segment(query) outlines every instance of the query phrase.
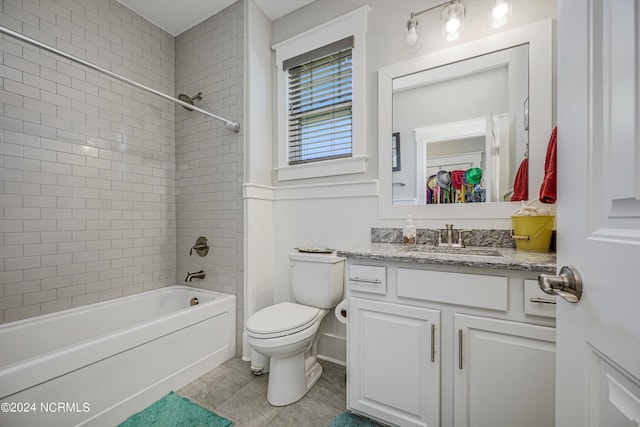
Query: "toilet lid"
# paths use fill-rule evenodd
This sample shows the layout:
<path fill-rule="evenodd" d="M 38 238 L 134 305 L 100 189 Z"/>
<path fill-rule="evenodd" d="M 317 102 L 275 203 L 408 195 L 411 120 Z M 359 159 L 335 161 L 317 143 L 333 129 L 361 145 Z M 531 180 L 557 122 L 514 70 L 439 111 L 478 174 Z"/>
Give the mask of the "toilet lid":
<path fill-rule="evenodd" d="M 315 321 L 319 312 L 318 308 L 303 305 L 289 302 L 283 302 L 260 310 L 252 315 L 246 322 L 246 327 L 248 331 L 258 334 L 270 334 L 290 331 L 294 329 L 302 329 Z"/>

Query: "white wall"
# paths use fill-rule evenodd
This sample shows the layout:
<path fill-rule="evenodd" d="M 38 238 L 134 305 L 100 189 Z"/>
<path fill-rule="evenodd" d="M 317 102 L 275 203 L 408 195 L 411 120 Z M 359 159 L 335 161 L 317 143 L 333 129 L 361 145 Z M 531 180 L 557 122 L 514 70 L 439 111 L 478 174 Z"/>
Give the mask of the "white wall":
<path fill-rule="evenodd" d="M 175 279 L 175 153 L 173 104 L 59 57 L 47 53 L 4 35 L 0 44 L 0 323 L 60 310 L 173 284 Z M 48 0 L 39 2 L 6 0 L 0 3 L 0 25 L 38 40 L 129 78 L 167 93 L 174 92 L 174 38 L 112 0 Z"/>
<path fill-rule="evenodd" d="M 344 197 L 340 197 L 341 189 L 337 188 L 333 190 L 334 196 L 328 195 L 310 199 L 298 199 L 296 193 L 275 202 L 274 215 L 277 237 L 274 248 L 275 296 L 276 302 L 291 300 L 290 284 L 290 268 L 287 255 L 294 247 L 309 246 L 341 248 L 366 247 L 370 240 L 370 229 L 377 217 L 377 198 L 369 196 L 358 196 L 347 190 Z M 344 338 L 346 334 L 345 326 L 336 320 L 333 311 L 324 319 L 321 333 L 325 334 L 319 345 L 319 353 L 336 361 L 346 362 Z M 286 226 L 280 221 L 287 220 Z M 371 184 L 371 191 L 376 186 Z M 367 193 L 365 187 L 361 191 Z"/>
<path fill-rule="evenodd" d="M 377 107 L 377 69 L 384 66 L 451 46 L 440 38 L 440 12 L 434 11 L 422 16 L 424 46 L 420 52 L 406 53 L 402 49 L 406 28 L 406 21 L 412 11 L 419 11 L 440 1 L 389 0 L 352 0 L 347 2 L 340 0 L 317 0 L 312 3 L 273 22 L 271 30 L 271 46 L 366 4 L 370 6 L 366 39 L 366 134 L 367 172 L 363 174 L 283 182 L 273 180 L 258 193 L 273 204 L 273 242 L 262 243 L 267 247 L 273 247 L 273 272 L 267 270 L 261 286 L 262 293 L 272 280 L 274 288 L 270 290 L 275 302 L 289 300 L 289 268 L 285 255 L 295 247 L 302 245 L 314 245 L 338 248 L 353 248 L 367 245 L 370 238 L 370 227 L 387 227 L 402 226 L 398 221 L 379 219 L 377 193 L 378 164 Z M 556 0 L 514 0 L 514 16 L 507 29 L 556 16 Z M 493 32 L 486 26 L 487 4 L 486 0 L 466 0 L 467 16 L 461 43 L 489 35 Z M 327 345 L 321 344 L 321 350 L 330 357 L 344 351 L 344 328 L 331 316 L 323 326 Z M 507 221 L 470 218 L 460 222 L 459 226 L 465 228 L 508 228 Z M 422 220 L 416 222 L 419 227 L 444 226 L 436 221 Z M 262 214 L 259 207 L 245 212 L 249 220 Z M 252 137 L 247 144 L 248 152 L 262 142 Z M 274 130 L 271 159 L 276 156 L 277 136 Z M 258 269 L 254 274 L 260 276 L 259 267 L 249 258 L 247 264 Z M 251 199 L 252 195 L 248 193 L 244 197 Z"/>

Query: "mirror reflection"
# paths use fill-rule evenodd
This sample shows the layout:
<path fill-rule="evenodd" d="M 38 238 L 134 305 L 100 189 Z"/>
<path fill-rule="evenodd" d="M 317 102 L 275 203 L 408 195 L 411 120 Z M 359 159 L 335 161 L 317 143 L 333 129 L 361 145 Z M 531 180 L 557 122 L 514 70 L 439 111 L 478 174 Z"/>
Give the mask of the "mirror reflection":
<path fill-rule="evenodd" d="M 393 143 L 394 159 L 401 157 L 402 162 L 393 163 L 393 205 L 414 205 L 460 203 L 477 203 L 521 200 L 513 193 L 516 175 L 528 154 L 528 94 L 529 44 L 513 47 L 393 79 L 393 134 L 388 137 Z M 526 179 L 526 174 L 520 173 L 518 179 Z"/>

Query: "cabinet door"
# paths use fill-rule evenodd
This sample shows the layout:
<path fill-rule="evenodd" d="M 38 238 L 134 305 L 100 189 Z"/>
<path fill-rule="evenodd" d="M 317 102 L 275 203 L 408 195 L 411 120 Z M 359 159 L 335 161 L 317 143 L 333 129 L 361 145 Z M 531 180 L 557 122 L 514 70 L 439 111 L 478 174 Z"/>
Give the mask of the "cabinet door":
<path fill-rule="evenodd" d="M 375 417 L 398 426 L 425 426 L 434 427 L 439 425 L 439 383 L 440 379 L 439 364 L 439 337 L 440 311 L 354 298 L 350 298 L 348 333 L 348 400 L 350 409 Z"/>
<path fill-rule="evenodd" d="M 455 314 L 456 343 L 454 417 L 454 427 L 483 426 L 551 427 L 555 426 L 555 328 L 494 319 Z"/>

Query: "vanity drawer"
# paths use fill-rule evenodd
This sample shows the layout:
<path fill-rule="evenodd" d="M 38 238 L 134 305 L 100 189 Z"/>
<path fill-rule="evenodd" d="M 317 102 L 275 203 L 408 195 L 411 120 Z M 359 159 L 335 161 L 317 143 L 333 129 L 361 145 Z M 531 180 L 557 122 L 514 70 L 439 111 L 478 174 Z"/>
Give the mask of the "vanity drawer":
<path fill-rule="evenodd" d="M 525 314 L 545 317 L 556 318 L 556 296 L 545 294 L 539 287 L 537 280 L 524 280 L 524 310 Z"/>
<path fill-rule="evenodd" d="M 348 279 L 350 290 L 355 291 L 385 295 L 386 293 L 386 267 L 380 266 L 356 265 L 350 265 Z"/>
<path fill-rule="evenodd" d="M 410 269 L 398 268 L 397 273 L 397 297 L 409 298 L 444 303 L 467 306 L 503 311 L 508 311 L 508 277 L 490 276 Z"/>

